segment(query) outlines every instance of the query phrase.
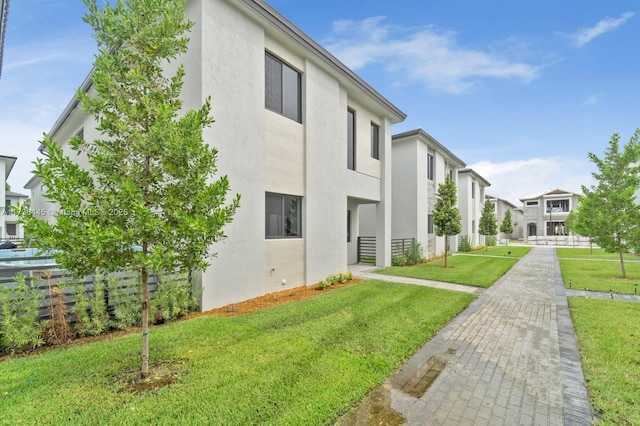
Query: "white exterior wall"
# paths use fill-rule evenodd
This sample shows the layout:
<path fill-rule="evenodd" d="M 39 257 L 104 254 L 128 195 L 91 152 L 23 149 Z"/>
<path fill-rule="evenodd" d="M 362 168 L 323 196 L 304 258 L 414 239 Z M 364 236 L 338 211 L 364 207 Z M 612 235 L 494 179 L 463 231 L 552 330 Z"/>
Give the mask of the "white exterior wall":
<path fill-rule="evenodd" d="M 5 216 L 4 211 L 6 206 L 5 205 L 6 194 L 5 190 L 6 178 L 6 173 L 7 167 L 5 163 L 5 159 L 2 157 L 0 157 L 0 239 L 6 238 L 5 231 Z"/>
<path fill-rule="evenodd" d="M 199 108 L 208 95 L 212 97 L 212 114 L 216 122 L 203 132 L 204 141 L 219 149 L 216 177 L 227 174 L 230 184 L 230 197 L 237 193 L 241 194 L 240 206 L 231 224 L 225 227 L 226 241 L 213 245 L 211 265 L 202 275 L 202 308 L 206 310 L 295 286 L 313 284 L 331 274 L 347 270 L 347 266 L 356 256 L 360 208 L 372 206 L 375 211 L 375 234 L 378 239 L 378 266 L 390 265 L 391 205 L 391 168 L 384 165 L 391 146 L 390 126 L 400 117 L 379 100 L 357 87 L 351 80 L 314 56 L 301 44 L 254 12 L 245 3 L 223 0 L 191 0 L 187 6 L 187 17 L 196 23 L 190 34 L 190 49 L 181 59 L 186 73 L 182 97 L 185 109 Z M 302 72 L 302 124 L 265 109 L 265 49 Z M 266 191 L 302 197 L 302 238 L 265 239 L 265 195 Z M 75 110 L 56 134 L 56 140 L 62 143 L 84 126 L 86 139 L 97 137 L 90 122 Z M 356 171 L 347 169 L 347 107 L 356 109 L 357 125 Z M 380 160 L 370 158 L 370 125 L 372 121 L 380 126 Z M 351 242 L 347 242 L 347 210 L 351 210 Z M 169 64 L 168 71 L 175 69 L 176 64 Z M 33 204 L 40 205 L 42 196 Z M 38 195 L 34 185 L 31 193 Z"/>

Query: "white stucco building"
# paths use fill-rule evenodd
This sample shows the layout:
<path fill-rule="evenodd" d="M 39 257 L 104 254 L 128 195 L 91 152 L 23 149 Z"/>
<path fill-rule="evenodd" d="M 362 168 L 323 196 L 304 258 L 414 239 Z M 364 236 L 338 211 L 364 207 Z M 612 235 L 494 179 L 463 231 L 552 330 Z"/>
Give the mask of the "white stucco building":
<path fill-rule="evenodd" d="M 392 238 L 415 238 L 424 248 L 426 257 L 433 257 L 443 255 L 445 250 L 444 237 L 437 237 L 434 231 L 432 213 L 439 184 L 444 183 L 447 177 L 452 179 L 458 183 L 458 170 L 465 167 L 465 163 L 434 138 L 421 128 L 393 135 L 392 184 L 392 197 L 393 201 L 392 216 Z M 455 236 L 450 239 L 450 249 L 456 252 L 458 238 Z"/>
<path fill-rule="evenodd" d="M 356 261 L 359 210 L 362 205 L 372 205 L 375 213 L 376 265 L 388 266 L 391 259 L 391 125 L 404 120 L 405 114 L 265 2 L 260 0 L 190 0 L 187 5 L 187 17 L 194 21 L 189 51 L 183 59 L 186 75 L 182 96 L 185 108 L 199 108 L 207 96 L 211 96 L 215 123 L 204 131 L 204 140 L 219 149 L 218 174 L 228 176 L 232 192 L 241 194 L 241 205 L 232 223 L 225 228 L 226 241 L 211 248 L 218 255 L 203 276 L 203 309 L 209 309 L 279 290 L 317 282 L 330 274 L 347 270 L 347 265 Z M 55 140 L 63 145 L 75 134 L 82 132 L 85 139 L 96 139 L 95 123 L 72 100 L 50 132 Z M 32 207 L 46 205 L 41 194 L 46 190 L 36 178 L 27 184 L 34 198 Z M 90 75 L 81 87 L 91 91 Z M 86 160 L 79 157 L 78 162 L 87 166 Z"/>
<path fill-rule="evenodd" d="M 487 199 L 494 205 L 494 211 L 498 226 L 498 230 L 504 219 L 506 211 L 509 210 L 511 215 L 512 224 L 514 229 L 513 233 L 507 235 L 498 231 L 498 236 L 498 240 L 511 239 L 523 239 L 524 223 L 524 217 L 523 208 L 515 205 L 507 200 L 496 197 L 491 195 L 487 195 Z"/>
<path fill-rule="evenodd" d="M 479 234 L 479 225 L 485 198 L 485 194 L 486 188 L 490 186 L 489 182 L 470 167 L 458 170 L 458 182 L 457 186 L 458 192 L 458 203 L 462 219 L 462 230 L 459 238 L 467 237 L 471 247 L 485 244 L 485 236 Z"/>
<path fill-rule="evenodd" d="M 15 156 L 3 153 L 0 152 L 0 243 L 10 238 L 8 237 L 6 223 L 11 223 L 14 217 L 13 215 L 9 215 L 9 207 L 8 203 L 12 202 L 7 198 L 7 194 L 12 192 L 6 190 L 6 180 L 9 176 L 17 159 Z"/>

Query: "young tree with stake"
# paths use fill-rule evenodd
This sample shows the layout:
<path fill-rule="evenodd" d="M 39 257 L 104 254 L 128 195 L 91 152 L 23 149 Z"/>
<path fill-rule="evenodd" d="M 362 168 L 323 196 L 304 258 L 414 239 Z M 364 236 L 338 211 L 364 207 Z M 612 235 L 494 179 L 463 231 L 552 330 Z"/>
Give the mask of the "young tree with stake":
<path fill-rule="evenodd" d="M 448 178 L 445 182 L 438 185 L 437 199 L 433 211 L 433 220 L 436 233 L 437 236 L 444 236 L 445 244 L 445 248 L 444 267 L 447 268 L 448 246 L 448 237 L 459 234 L 462 230 L 461 223 L 461 216 L 457 204 L 457 189 L 454 181 Z"/>
<path fill-rule="evenodd" d="M 185 0 L 118 0 L 114 6 L 99 7 L 97 0 L 84 0 L 89 10 L 83 19 L 92 27 L 99 49 L 91 76 L 94 95 L 79 91 L 77 97 L 81 108 L 94 118 L 102 138 L 90 141 L 74 136 L 68 144 L 79 155 L 86 154 L 91 168 L 86 171 L 65 155 L 60 146 L 46 134 L 41 144 L 48 156 L 35 162 L 35 174 L 42 177 L 49 199 L 59 204 L 62 212 L 53 226 L 34 217 L 25 206 L 19 212 L 26 230 L 41 249 L 56 250 L 57 264 L 79 276 L 93 273 L 97 269 L 106 272 L 133 270 L 139 272 L 142 295 L 142 350 L 141 377 L 149 375 L 149 295 L 148 280 L 150 272 L 181 271 L 207 268 L 210 245 L 225 238 L 223 227 L 231 221 L 239 204 L 238 194 L 228 201 L 229 183 L 225 175 L 215 180 L 217 150 L 204 143 L 201 131 L 213 123 L 209 98 L 199 109 L 183 111 L 180 97 L 185 72 L 181 65 L 168 77 L 165 64 L 175 61 L 186 52 L 189 40 L 186 34 L 194 24 L 184 17 Z"/>

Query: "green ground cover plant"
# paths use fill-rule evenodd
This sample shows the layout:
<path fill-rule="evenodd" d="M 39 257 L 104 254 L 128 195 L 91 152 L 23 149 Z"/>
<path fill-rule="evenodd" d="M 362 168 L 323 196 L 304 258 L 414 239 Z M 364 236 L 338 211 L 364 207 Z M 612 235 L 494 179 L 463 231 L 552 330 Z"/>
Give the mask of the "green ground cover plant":
<path fill-rule="evenodd" d="M 583 368 L 591 402 L 600 425 L 640 425 L 640 411 L 637 406 L 640 398 L 640 324 L 637 320 L 640 316 L 640 307 L 639 303 L 569 297 L 569 304 L 575 327 L 582 358 Z"/>
<path fill-rule="evenodd" d="M 620 269 L 620 263 L 616 261 L 590 259 L 580 260 L 560 259 L 559 262 L 565 287 L 575 289 L 607 292 L 610 290 L 616 293 L 620 293 L 633 294 L 636 290 L 635 285 L 640 283 L 640 263 L 636 262 L 626 262 L 627 278 L 621 278 Z"/>
<path fill-rule="evenodd" d="M 453 255 L 448 261 L 448 266 L 444 268 L 444 259 L 407 267 L 387 267 L 374 272 L 381 274 L 415 278 L 474 286 L 478 287 L 487 288 L 493 284 L 501 277 L 517 262 L 518 258 L 514 256 L 495 257 L 478 255 L 479 256 L 465 255 Z M 489 255 L 493 251 L 490 246 Z M 480 254 L 485 252 L 477 252 Z"/>
<path fill-rule="evenodd" d="M 177 382 L 154 391 L 138 394 L 122 390 L 123 378 L 138 374 L 139 333 L 135 333 L 84 344 L 75 344 L 21 358 L 6 359 L 0 363 L 0 412 L 6 424 L 228 424 L 331 424 L 386 378 L 419 347 L 473 300 L 476 296 L 423 287 L 369 280 L 308 299 L 289 303 L 249 314 L 230 317 L 203 316 L 154 328 L 151 361 L 152 371 L 163 366 L 176 370 Z"/>

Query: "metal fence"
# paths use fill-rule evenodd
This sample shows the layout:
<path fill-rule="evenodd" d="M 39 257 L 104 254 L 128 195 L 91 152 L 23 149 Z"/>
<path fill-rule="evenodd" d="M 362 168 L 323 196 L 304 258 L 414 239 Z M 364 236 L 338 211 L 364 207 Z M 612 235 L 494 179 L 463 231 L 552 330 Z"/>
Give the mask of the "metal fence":
<path fill-rule="evenodd" d="M 357 259 L 358 263 L 375 264 L 376 262 L 376 237 L 358 237 L 357 248 Z M 413 238 L 397 238 L 391 240 L 391 247 L 392 257 L 403 253 L 410 247 L 414 240 Z"/>

